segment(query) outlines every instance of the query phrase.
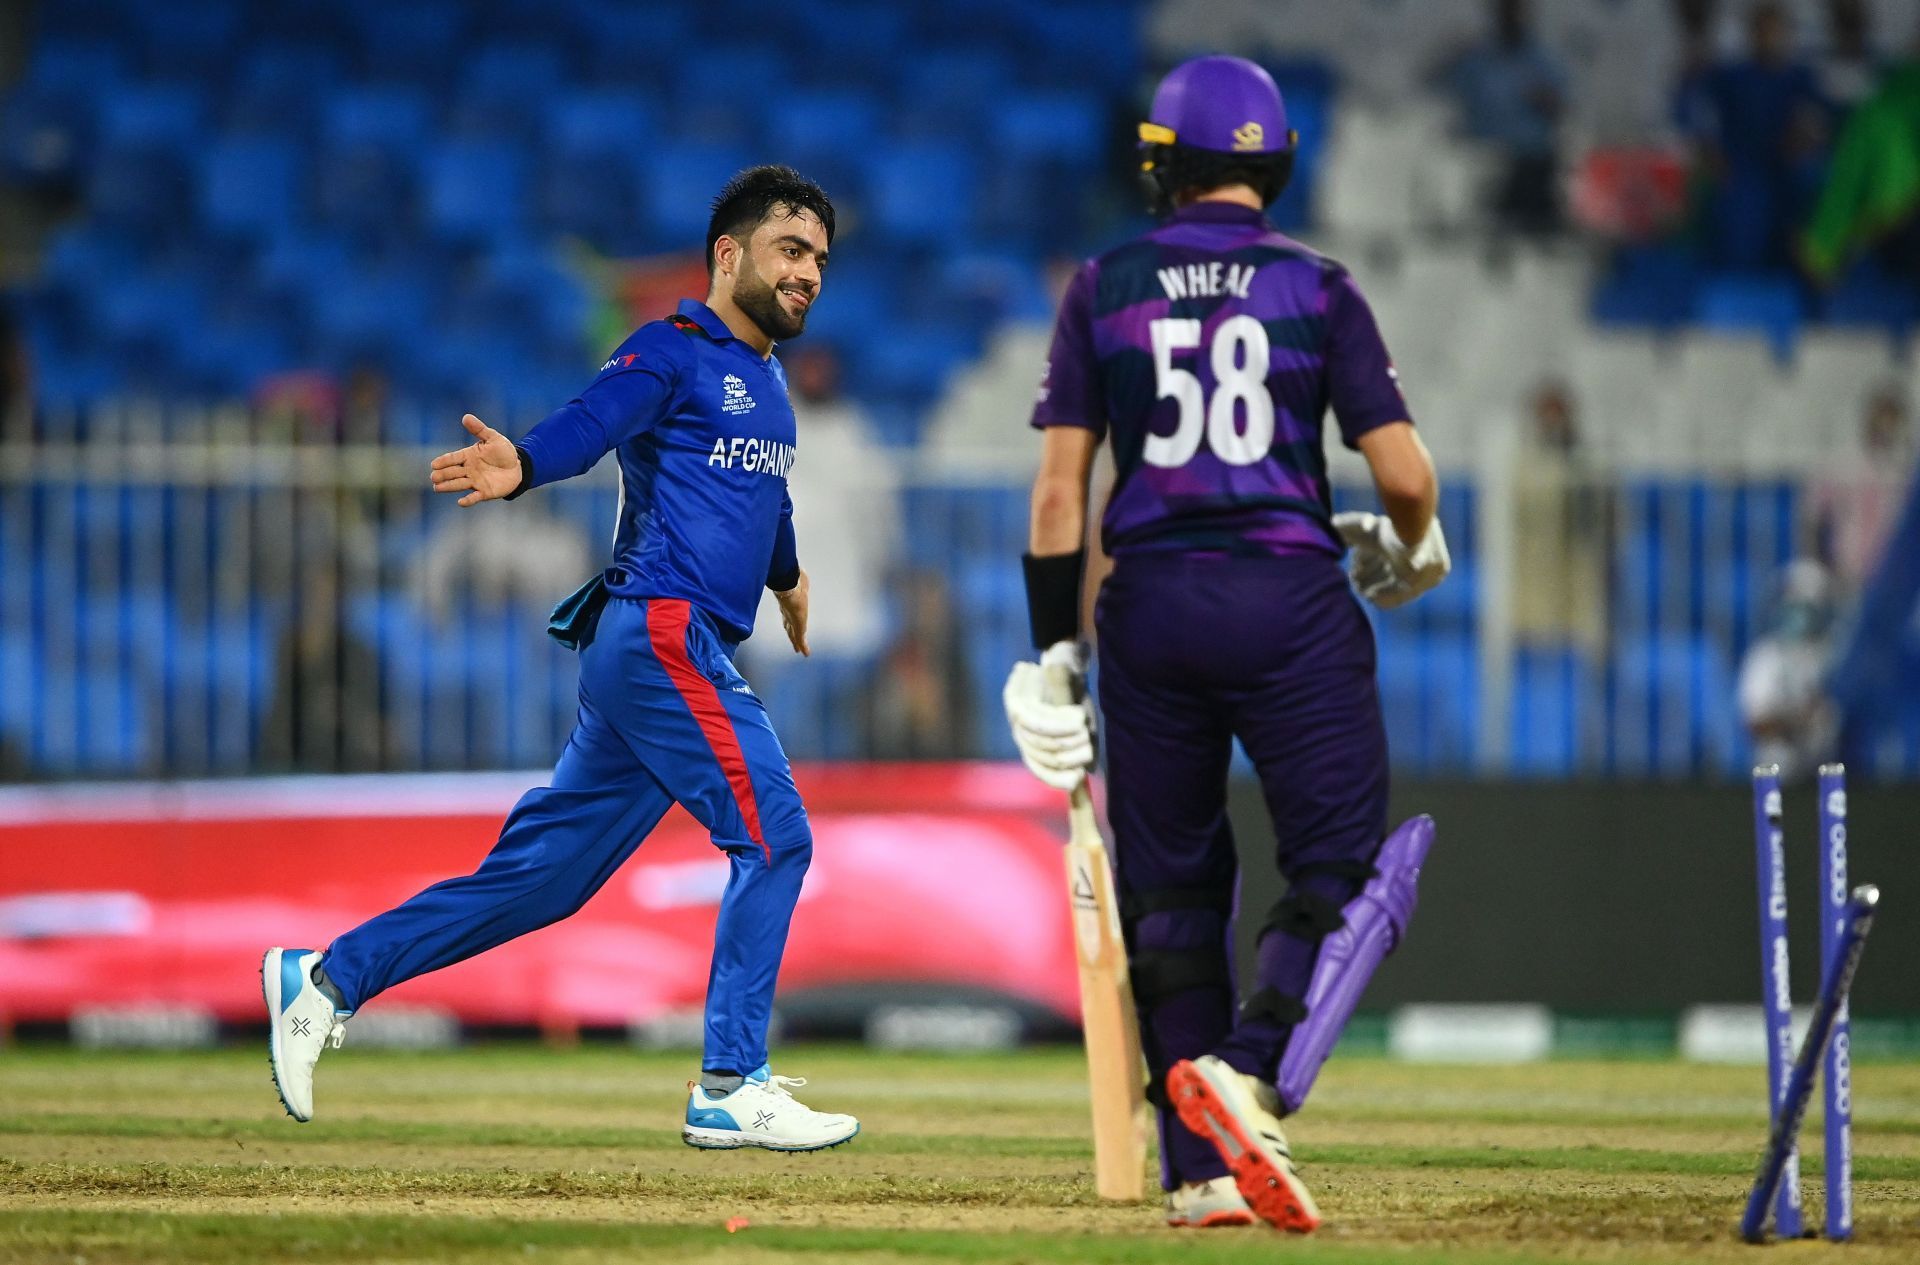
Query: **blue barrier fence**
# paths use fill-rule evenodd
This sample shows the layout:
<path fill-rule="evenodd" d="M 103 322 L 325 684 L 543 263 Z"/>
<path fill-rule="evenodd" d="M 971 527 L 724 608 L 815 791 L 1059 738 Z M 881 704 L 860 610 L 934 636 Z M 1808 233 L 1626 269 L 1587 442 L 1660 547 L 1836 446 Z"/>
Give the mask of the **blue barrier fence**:
<path fill-rule="evenodd" d="M 259 771 L 535 767 L 551 763 L 574 717 L 574 659 L 543 636 L 547 609 L 599 563 L 617 497 L 609 469 L 506 508 L 464 512 L 424 490 L 427 449 L 266 443 L 210 422 L 193 442 L 141 440 L 138 426 L 100 433 L 85 446 L 11 447 L 0 462 L 0 769 L 8 779 L 226 775 Z M 1503 551 L 1486 539 L 1486 492 L 1470 476 L 1448 476 L 1442 506 L 1457 570 L 1446 585 L 1400 612 L 1377 613 L 1382 691 L 1396 767 L 1422 775 L 1740 777 L 1751 759 L 1736 700 L 1737 667 L 1768 617 L 1775 575 L 1796 549 L 1797 489 L 1784 479 L 1636 477 L 1607 485 L 1601 636 L 1542 641 L 1502 626 Z M 781 652 L 777 627 L 764 626 L 746 661 L 795 758 L 1011 757 L 997 698 L 1007 663 L 1028 651 L 1018 558 L 1027 516 L 1022 472 L 966 477 L 908 465 L 881 494 L 895 500 L 900 530 L 876 585 L 878 640 L 801 662 Z M 1864 756 L 1885 776 L 1920 772 L 1920 742 L 1896 733 Z M 1365 488 L 1341 487 L 1342 505 L 1368 504 Z"/>

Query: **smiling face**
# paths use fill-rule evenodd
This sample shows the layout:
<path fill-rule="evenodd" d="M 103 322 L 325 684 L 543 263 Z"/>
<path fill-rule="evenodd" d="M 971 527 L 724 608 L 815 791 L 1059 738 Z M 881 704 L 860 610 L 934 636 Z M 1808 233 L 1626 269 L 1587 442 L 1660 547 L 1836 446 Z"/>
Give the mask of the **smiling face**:
<path fill-rule="evenodd" d="M 773 341 L 790 340 L 803 332 L 807 315 L 819 293 L 828 256 L 828 231 L 811 210 L 790 208 L 781 203 L 749 235 L 744 244 L 727 234 L 715 242 L 715 288 L 730 284 L 730 296 L 737 307 Z"/>

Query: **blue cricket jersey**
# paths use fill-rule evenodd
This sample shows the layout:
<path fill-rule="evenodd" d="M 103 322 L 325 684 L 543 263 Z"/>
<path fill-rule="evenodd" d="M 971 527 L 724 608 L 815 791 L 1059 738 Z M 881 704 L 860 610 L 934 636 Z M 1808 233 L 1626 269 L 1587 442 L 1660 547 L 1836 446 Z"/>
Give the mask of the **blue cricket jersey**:
<path fill-rule="evenodd" d="M 523 490 L 585 473 L 608 451 L 617 451 L 622 496 L 607 587 L 616 597 L 684 599 L 709 616 L 727 640 L 737 643 L 750 635 L 763 586 L 785 591 L 798 581 L 798 566 L 786 476 L 796 456 L 796 424 L 778 359 L 760 356 L 703 303 L 686 300 L 674 317 L 640 327 L 620 346 L 581 395 L 543 420 L 519 441 L 533 472 Z"/>

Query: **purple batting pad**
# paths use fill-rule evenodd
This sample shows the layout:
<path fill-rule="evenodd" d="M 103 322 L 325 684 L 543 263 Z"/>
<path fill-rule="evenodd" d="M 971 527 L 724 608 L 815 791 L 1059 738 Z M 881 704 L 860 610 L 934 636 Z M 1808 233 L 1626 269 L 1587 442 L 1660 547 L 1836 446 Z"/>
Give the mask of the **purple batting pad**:
<path fill-rule="evenodd" d="M 1324 939 L 1305 998 L 1307 1017 L 1295 1026 L 1280 1064 L 1277 1086 L 1285 1113 L 1295 1113 L 1304 1102 L 1320 1070 L 1353 1013 L 1375 969 L 1403 938 L 1416 906 L 1418 877 L 1435 835 L 1435 822 L 1424 814 L 1408 820 L 1385 839 L 1374 862 L 1376 873 L 1343 909 L 1346 924 Z"/>

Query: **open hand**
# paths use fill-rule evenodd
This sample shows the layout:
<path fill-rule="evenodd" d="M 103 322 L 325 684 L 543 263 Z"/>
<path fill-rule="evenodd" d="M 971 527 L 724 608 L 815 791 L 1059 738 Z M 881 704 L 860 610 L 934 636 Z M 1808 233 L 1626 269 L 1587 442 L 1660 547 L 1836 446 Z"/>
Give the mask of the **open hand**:
<path fill-rule="evenodd" d="M 522 477 L 519 457 L 512 442 L 470 413 L 462 417 L 462 424 L 475 440 L 470 446 L 436 457 L 431 464 L 431 479 L 434 491 L 440 493 L 463 492 L 458 504 L 463 507 L 510 495 L 519 487 Z"/>

